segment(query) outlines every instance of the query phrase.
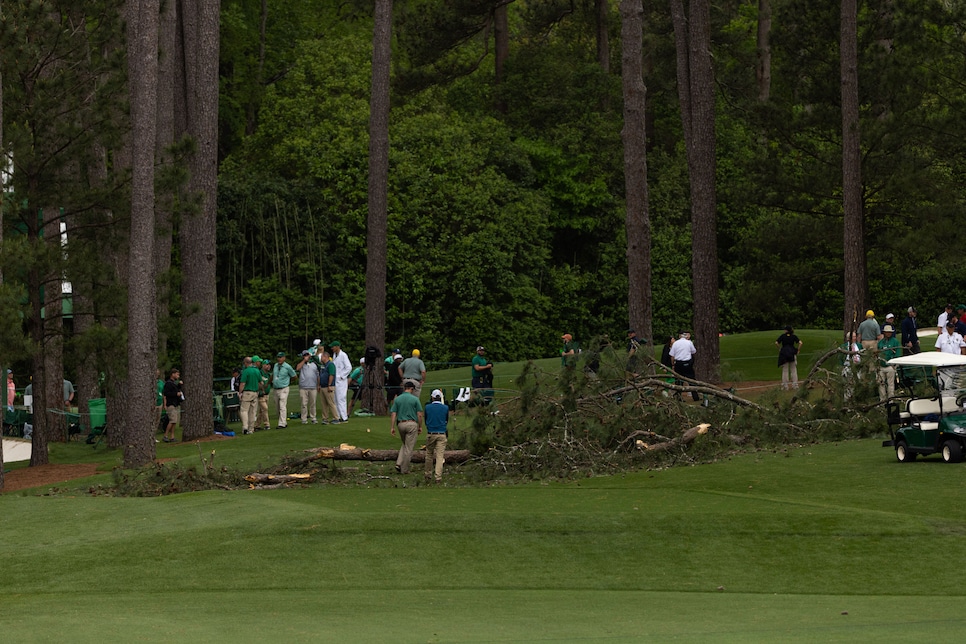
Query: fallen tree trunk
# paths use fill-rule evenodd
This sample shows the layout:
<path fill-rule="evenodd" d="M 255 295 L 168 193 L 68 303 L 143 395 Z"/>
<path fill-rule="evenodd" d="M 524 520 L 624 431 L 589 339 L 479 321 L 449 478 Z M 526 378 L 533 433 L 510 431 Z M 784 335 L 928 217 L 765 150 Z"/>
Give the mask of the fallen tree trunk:
<path fill-rule="evenodd" d="M 258 472 L 247 475 L 244 479 L 250 483 L 259 485 L 270 484 L 282 484 L 294 482 L 303 482 L 311 478 L 311 474 L 263 474 Z"/>
<path fill-rule="evenodd" d="M 309 460 L 320 459 L 348 460 L 383 461 L 395 461 L 398 455 L 398 450 L 384 450 L 353 448 L 348 449 L 328 447 L 322 447 L 311 450 L 313 453 Z M 445 463 L 463 463 L 469 460 L 470 456 L 469 450 L 446 450 L 444 454 Z M 411 461 L 415 463 L 421 463 L 425 461 L 425 450 L 415 450 L 412 455 Z"/>

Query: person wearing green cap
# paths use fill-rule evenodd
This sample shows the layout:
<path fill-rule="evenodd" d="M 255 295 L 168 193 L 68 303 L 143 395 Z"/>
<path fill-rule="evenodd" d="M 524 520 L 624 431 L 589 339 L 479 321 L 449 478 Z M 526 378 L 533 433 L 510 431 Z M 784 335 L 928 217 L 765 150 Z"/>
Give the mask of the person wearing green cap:
<path fill-rule="evenodd" d="M 276 357 L 276 363 L 273 368 L 272 386 L 273 390 L 273 395 L 276 401 L 279 418 L 277 427 L 280 429 L 287 427 L 287 405 L 289 393 L 289 388 L 292 378 L 296 377 L 297 373 L 293 367 L 286 362 L 286 354 L 283 352 L 279 352 Z"/>
<path fill-rule="evenodd" d="M 244 368 L 241 374 L 239 384 L 240 407 L 239 412 L 242 424 L 243 434 L 254 434 L 255 424 L 257 420 L 258 390 L 261 378 L 259 371 L 254 365 L 252 358 L 246 357 L 244 361 Z"/>

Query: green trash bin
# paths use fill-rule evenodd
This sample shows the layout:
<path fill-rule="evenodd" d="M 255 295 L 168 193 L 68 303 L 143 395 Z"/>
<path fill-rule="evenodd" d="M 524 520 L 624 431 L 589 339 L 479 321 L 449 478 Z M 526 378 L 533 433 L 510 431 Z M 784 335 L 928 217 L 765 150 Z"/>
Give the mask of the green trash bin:
<path fill-rule="evenodd" d="M 98 399 L 90 399 L 88 402 L 89 420 L 90 430 L 106 426 L 106 398 L 100 398 Z"/>

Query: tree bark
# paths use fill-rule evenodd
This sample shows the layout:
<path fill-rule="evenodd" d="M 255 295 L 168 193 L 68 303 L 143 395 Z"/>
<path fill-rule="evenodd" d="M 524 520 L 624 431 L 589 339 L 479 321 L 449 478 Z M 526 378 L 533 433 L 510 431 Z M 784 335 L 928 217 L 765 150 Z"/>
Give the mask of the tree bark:
<path fill-rule="evenodd" d="M 140 467 L 154 460 L 156 453 L 154 436 L 155 380 L 157 341 L 156 295 L 154 262 L 155 246 L 155 164 L 158 88 L 159 0 L 132 0 L 127 22 L 128 68 L 132 137 L 130 244 L 128 271 L 128 320 L 127 353 L 128 390 L 127 395 L 128 415 L 124 433 L 124 466 L 128 468 Z"/>
<path fill-rule="evenodd" d="M 366 289 L 366 345 L 377 348 L 384 355 L 386 312 L 389 139 L 392 0 L 376 0 L 375 9 L 370 114 L 370 134 L 369 157 Z M 381 359 L 378 364 L 366 364 L 362 404 L 374 413 L 385 416 L 387 406 L 383 388 Z"/>
<path fill-rule="evenodd" d="M 610 16 L 609 0 L 595 0 L 596 18 L 596 30 L 597 62 L 604 74 L 610 74 L 609 20 Z M 623 7 L 621 10 L 623 15 Z"/>
<path fill-rule="evenodd" d="M 212 393 L 216 287 L 215 276 L 216 260 L 217 134 L 219 39 L 220 0 L 180 0 L 183 50 L 182 67 L 184 83 L 186 133 L 194 140 L 195 150 L 189 162 L 190 176 L 189 191 L 200 199 L 197 210 L 185 212 L 179 234 L 182 265 L 182 373 L 184 377 L 183 440 L 200 438 L 213 433 Z"/>
<path fill-rule="evenodd" d="M 758 0 L 758 12 L 756 44 L 757 48 L 756 65 L 756 77 L 758 88 L 758 102 L 767 103 L 770 97 L 771 73 L 771 55 L 770 36 L 772 20 L 771 0 Z"/>
<path fill-rule="evenodd" d="M 622 21 L 622 76 L 624 103 L 624 120 L 623 131 L 626 212 L 625 221 L 627 241 L 628 291 L 628 311 L 630 327 L 639 332 L 639 337 L 648 342 L 652 340 L 651 283 L 651 237 L 649 215 L 645 119 L 646 109 L 646 87 L 643 81 L 643 4 L 641 0 L 622 0 L 620 6 Z"/>
<path fill-rule="evenodd" d="M 691 200 L 692 238 L 692 287 L 695 316 L 693 323 L 694 342 L 696 346 L 695 371 L 699 379 L 711 382 L 720 382 L 719 364 L 720 360 L 718 313 L 719 304 L 716 226 L 714 77 L 711 54 L 710 11 L 708 0 L 690 0 L 688 12 L 684 11 L 683 0 L 671 0 L 677 55 L 677 79 L 688 164 Z"/>
<path fill-rule="evenodd" d="M 859 115 L 857 30 L 857 0 L 841 0 L 840 46 L 842 125 L 843 225 L 844 271 L 844 327 L 847 331 L 855 329 L 851 324 L 852 319 L 859 319 L 867 305 L 867 281 L 865 252 Z"/>

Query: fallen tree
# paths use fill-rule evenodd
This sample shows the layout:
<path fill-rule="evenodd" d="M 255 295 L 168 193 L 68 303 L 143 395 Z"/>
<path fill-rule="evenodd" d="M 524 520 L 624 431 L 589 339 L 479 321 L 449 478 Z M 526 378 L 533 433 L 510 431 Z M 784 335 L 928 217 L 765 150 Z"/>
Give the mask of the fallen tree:
<path fill-rule="evenodd" d="M 328 459 L 337 460 L 391 461 L 395 461 L 400 450 L 366 449 L 354 447 L 321 447 L 310 450 L 311 454 L 306 460 Z M 444 454 L 445 463 L 464 463 L 470 459 L 470 450 L 446 450 Z M 423 463 L 425 459 L 425 450 L 414 450 L 411 461 L 417 463 Z"/>

